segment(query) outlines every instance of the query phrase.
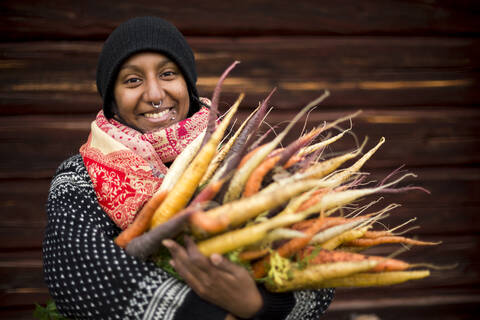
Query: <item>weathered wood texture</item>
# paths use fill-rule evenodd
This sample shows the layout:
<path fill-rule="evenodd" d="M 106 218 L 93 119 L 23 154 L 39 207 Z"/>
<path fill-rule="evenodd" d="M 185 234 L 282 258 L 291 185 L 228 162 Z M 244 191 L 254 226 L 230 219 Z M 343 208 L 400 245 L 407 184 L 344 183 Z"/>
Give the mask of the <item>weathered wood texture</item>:
<path fill-rule="evenodd" d="M 426 279 L 386 288 L 340 289 L 324 319 L 361 319 L 361 315 L 375 315 L 381 319 L 477 319 L 480 299 L 480 261 L 478 257 L 480 246 L 480 188 L 480 126 L 480 59 L 480 7 L 478 1 L 336 1 L 332 2 L 267 0 L 257 1 L 166 1 L 158 2 L 147 0 L 131 2 L 91 1 L 35 1 L 15 0 L 0 3 L 0 197 L 0 319 L 30 319 L 34 303 L 44 303 L 49 297 L 42 275 L 41 244 L 45 222 L 45 205 L 51 176 L 61 161 L 77 152 L 101 103 L 95 87 L 95 67 L 102 43 L 112 29 L 129 17 L 148 14 L 169 18 L 184 33 L 195 52 L 199 77 L 199 91 L 205 96 L 209 96 L 221 72 L 234 60 L 241 60 L 225 84 L 220 106 L 225 109 L 241 91 L 247 94 L 238 118 L 243 119 L 273 87 L 279 88 L 271 103 L 278 110 L 270 115 L 269 122 L 275 124 L 290 119 L 296 110 L 328 88 L 332 96 L 308 117 L 307 128 L 363 108 L 363 113 L 353 121 L 353 130 L 359 140 L 369 136 L 368 148 L 385 135 L 387 142 L 365 167 L 373 179 L 381 179 L 401 164 L 419 175 L 408 182 L 427 188 L 432 194 L 415 191 L 403 194 L 387 194 L 381 203 L 402 203 L 384 223 L 392 227 L 414 217 L 421 228 L 409 233 L 421 239 L 444 242 L 433 248 L 415 248 L 401 255 L 408 261 L 447 265 L 457 262 L 458 266 L 452 270 L 435 271 Z M 355 138 L 347 136 L 326 151 L 330 153 L 355 148 Z M 384 254 L 396 247 L 378 247 L 372 253 Z M 288 139 L 298 135 L 304 124 L 298 124 Z"/>
<path fill-rule="evenodd" d="M 244 105 L 255 106 L 275 85 L 279 89 L 272 102 L 276 107 L 284 109 L 298 108 L 313 98 L 326 88 L 332 91 L 332 97 L 323 103 L 322 108 L 377 108 L 426 106 L 430 107 L 471 106 L 470 101 L 478 101 L 480 96 L 478 71 L 480 63 L 476 57 L 480 56 L 480 40 L 473 38 L 438 38 L 348 37 L 344 38 L 302 37 L 248 38 L 234 39 L 201 37 L 189 39 L 197 58 L 200 93 L 209 96 L 219 75 L 234 59 L 242 62 L 232 73 L 224 86 L 224 96 L 227 102 L 242 90 L 248 92 Z M 101 102 L 95 88 L 95 68 L 101 43 L 97 42 L 29 42 L 17 44 L 1 43 L 0 73 L 0 114 L 8 115 L 48 113 L 91 113 L 96 111 Z"/>
<path fill-rule="evenodd" d="M 3 15 L 0 26 L 2 39 L 9 40 L 80 39 L 103 39 L 118 24 L 131 17 L 141 15 L 154 15 L 167 18 L 180 28 L 187 35 L 229 36 L 310 34 L 315 35 L 341 35 L 350 34 L 410 35 L 414 34 L 442 36 L 447 35 L 474 35 L 479 33 L 480 25 L 478 19 L 479 5 L 477 1 L 468 0 L 452 1 L 417 1 L 370 0 L 358 2 L 354 1 L 338 1 L 330 2 L 311 0 L 296 1 L 276 0 L 208 1 L 200 3 L 194 0 L 178 1 L 167 0 L 160 3 L 148 0 L 136 1 L 120 1 L 113 5 L 111 1 L 105 0 L 75 2 L 70 0 L 42 1 L 40 6 L 36 0 L 2 1 L 0 8 Z"/>

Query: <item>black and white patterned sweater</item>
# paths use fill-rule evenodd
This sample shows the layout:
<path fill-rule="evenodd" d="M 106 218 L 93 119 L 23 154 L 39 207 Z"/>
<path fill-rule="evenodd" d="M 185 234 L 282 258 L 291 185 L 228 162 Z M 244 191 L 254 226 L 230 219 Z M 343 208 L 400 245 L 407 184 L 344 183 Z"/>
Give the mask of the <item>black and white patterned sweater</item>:
<path fill-rule="evenodd" d="M 113 239 L 121 231 L 99 206 L 90 178 L 80 155 L 76 155 L 65 161 L 58 169 L 52 181 L 47 206 L 48 219 L 43 246 L 44 276 L 51 295 L 61 313 L 72 319 L 224 319 L 227 312 L 201 299 L 183 282 L 176 279 L 157 267 L 153 263 L 140 261 L 126 254 L 124 250 L 114 244 Z M 284 294 L 274 294 L 261 290 L 264 300 L 264 308 L 256 318 L 274 319 L 317 319 L 324 313 L 333 298 L 333 289 L 313 291 L 302 291 Z"/>

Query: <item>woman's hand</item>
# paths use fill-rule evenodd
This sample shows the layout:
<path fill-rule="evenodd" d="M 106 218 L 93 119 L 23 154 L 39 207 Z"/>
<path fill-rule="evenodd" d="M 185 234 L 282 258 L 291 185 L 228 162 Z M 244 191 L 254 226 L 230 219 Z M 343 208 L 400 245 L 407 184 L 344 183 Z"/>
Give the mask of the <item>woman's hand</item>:
<path fill-rule="evenodd" d="M 185 236 L 185 248 L 171 240 L 164 240 L 163 244 L 170 252 L 172 256 L 170 263 L 178 273 L 201 298 L 226 310 L 232 314 L 241 318 L 247 318 L 251 317 L 259 311 L 263 304 L 262 297 L 258 290 L 254 281 L 246 269 L 231 262 L 218 254 L 214 254 L 209 258 L 205 257 L 199 250 L 191 238 Z"/>

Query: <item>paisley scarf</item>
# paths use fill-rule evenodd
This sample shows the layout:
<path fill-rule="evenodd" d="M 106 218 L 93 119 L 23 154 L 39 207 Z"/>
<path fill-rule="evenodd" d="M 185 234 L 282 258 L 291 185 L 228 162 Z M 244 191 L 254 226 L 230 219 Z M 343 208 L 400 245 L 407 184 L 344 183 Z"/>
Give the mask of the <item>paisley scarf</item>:
<path fill-rule="evenodd" d="M 143 134 L 113 119 L 107 119 L 101 110 L 91 125 L 91 130 L 87 142 L 79 149 L 92 182 L 99 204 L 119 228 L 125 229 L 133 220 L 137 212 L 159 187 L 168 169 L 164 163 L 173 161 L 177 155 L 207 127 L 209 109 L 203 108 L 191 117 L 167 127 Z M 202 101 L 209 104 L 208 99 Z"/>

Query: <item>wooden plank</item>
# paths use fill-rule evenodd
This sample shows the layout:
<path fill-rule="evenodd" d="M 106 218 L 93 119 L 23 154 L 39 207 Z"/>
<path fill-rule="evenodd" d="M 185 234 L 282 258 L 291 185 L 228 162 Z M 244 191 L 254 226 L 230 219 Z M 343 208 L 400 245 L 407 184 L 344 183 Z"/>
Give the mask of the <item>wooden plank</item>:
<path fill-rule="evenodd" d="M 388 38 L 378 37 L 354 38 L 293 37 L 289 38 L 249 38 L 237 40 L 221 38 L 195 38 L 190 41 L 196 53 L 199 77 L 198 86 L 202 95 L 209 97 L 222 71 L 234 60 L 243 61 L 224 84 L 224 99 L 231 100 L 242 90 L 247 94 L 245 104 L 253 107 L 275 86 L 279 88 L 271 102 L 279 108 L 286 109 L 298 108 L 320 94 L 327 87 L 333 94 L 324 104 L 324 108 L 367 107 L 384 108 L 395 106 L 462 106 L 474 104 L 480 100 L 480 94 L 477 88 L 480 81 L 478 56 L 480 52 L 480 40 L 472 38 L 451 39 L 447 38 Z M 0 43 L 2 54 L 0 58 L 0 114 L 7 115 L 41 113 L 94 113 L 102 103 L 95 89 L 95 70 L 101 42 L 70 42 L 62 43 L 50 42 L 42 43 Z"/>
<path fill-rule="evenodd" d="M 438 240 L 442 240 L 442 235 L 474 234 L 480 232 L 480 218 L 478 214 L 480 210 L 480 200 L 475 196 L 480 193 L 479 186 L 480 177 L 477 168 L 411 168 L 410 170 L 418 175 L 417 179 L 410 178 L 400 185 L 407 185 L 411 184 L 421 186 L 430 190 L 431 196 L 420 191 L 414 191 L 398 194 L 385 194 L 383 199 L 373 210 L 382 208 L 390 203 L 398 203 L 403 205 L 391 212 L 391 216 L 382 223 L 391 228 L 415 217 L 418 220 L 410 225 L 421 225 L 420 229 L 414 231 L 411 235 L 420 237 L 427 236 L 436 236 Z M 42 231 L 46 222 L 45 205 L 50 182 L 49 178 L 41 180 L 0 180 L 0 210 L 1 214 L 0 225 L 0 248 L 14 248 L 21 245 L 31 247 L 39 246 L 43 236 Z M 385 169 L 378 169 L 373 171 L 369 180 L 382 180 L 390 171 Z M 356 203 L 363 205 L 377 199 L 376 194 Z M 27 236 L 28 232 L 33 235 Z"/>
<path fill-rule="evenodd" d="M 473 303 L 478 303 L 480 295 L 478 274 L 480 265 L 475 257 L 480 239 L 476 236 L 460 236 L 458 237 L 448 237 L 444 243 L 434 248 L 415 248 L 399 257 L 411 262 L 427 262 L 439 265 L 448 265 L 458 261 L 458 266 L 454 269 L 438 271 L 432 271 L 432 275 L 428 278 L 393 286 L 368 288 L 337 288 L 335 301 L 329 312 L 333 315 L 352 313 L 385 312 L 390 309 L 404 307 L 403 312 L 409 312 L 418 308 L 437 307 L 444 305 L 450 305 L 452 309 L 468 306 Z M 44 302 L 49 296 L 42 276 L 40 253 L 36 251 L 24 251 L 13 253 L 0 253 L 0 275 L 4 280 L 0 286 L 0 308 L 18 308 Z"/>
<path fill-rule="evenodd" d="M 475 235 L 460 235 L 458 236 L 444 236 L 442 244 L 436 246 L 422 247 L 417 246 L 397 257 L 411 263 L 429 263 L 438 266 L 451 266 L 457 263 L 455 267 L 445 270 L 432 270 L 430 276 L 424 279 L 412 281 L 393 286 L 374 288 L 339 288 L 345 298 L 352 299 L 356 294 L 365 297 L 375 296 L 379 294 L 387 294 L 393 297 L 407 297 L 412 291 L 425 292 L 433 289 L 438 290 L 436 295 L 444 295 L 451 291 L 458 290 L 464 293 L 469 291 L 473 288 L 478 291 L 480 265 L 476 253 L 480 244 L 480 238 Z M 42 269 L 41 250 L 19 250 L 23 253 L 0 251 L 0 274 L 3 280 L 0 289 L 5 291 L 23 288 L 44 288 Z M 397 250 L 400 246 L 390 246 L 385 245 L 369 249 L 365 253 L 385 256 Z M 437 237 L 423 237 L 428 241 L 434 241 Z"/>
<path fill-rule="evenodd" d="M 378 110 L 366 110 L 354 120 L 353 131 L 361 141 L 366 135 L 370 139 L 367 148 L 372 147 L 381 136 L 386 136 L 387 142 L 382 148 L 369 162 L 370 168 L 394 167 L 405 164 L 411 167 L 466 165 L 474 164 L 480 162 L 479 135 L 479 123 L 480 111 L 474 108 L 452 108 L 433 109 L 408 108 L 404 109 Z M 16 116 L 0 118 L 0 150 L 3 156 L 0 165 L 0 178 L 50 178 L 58 165 L 69 156 L 77 153 L 80 146 L 85 142 L 88 135 L 90 122 L 94 119 L 94 115 L 87 116 Z M 320 109 L 309 115 L 308 128 L 333 120 L 354 111 L 345 109 L 341 112 L 325 112 Z M 355 148 L 355 142 L 352 136 L 347 136 L 330 147 L 325 153 L 339 152 Z M 268 120 L 270 124 L 277 124 L 294 117 L 294 112 L 277 112 L 270 113 Z M 301 132 L 304 123 L 299 123 L 292 131 L 286 142 L 290 141 Z M 249 111 L 245 110 L 239 113 L 239 119 L 245 118 Z M 349 125 L 344 123 L 345 128 Z"/>
<path fill-rule="evenodd" d="M 477 318 L 480 314 L 478 310 L 478 304 L 480 301 L 480 295 L 464 295 L 445 297 L 439 297 L 432 294 L 425 296 L 413 295 L 409 298 L 403 299 L 387 299 L 380 297 L 374 300 L 368 300 L 359 298 L 351 301 L 345 304 L 338 303 L 336 298 L 322 319 L 328 320 L 339 319 L 364 320 L 379 320 L 414 319 L 419 320 L 432 319 L 452 320 Z"/>
<path fill-rule="evenodd" d="M 233 36 L 282 34 L 289 35 L 313 34 L 320 35 L 408 34 L 437 35 L 466 35 L 478 34 L 480 25 L 475 13 L 478 12 L 478 3 L 474 1 L 456 1 L 454 5 L 449 1 L 437 1 L 433 2 L 417 1 L 400 2 L 396 1 L 363 1 L 359 3 L 352 1 L 330 2 L 326 5 L 313 1 L 299 1 L 292 7 L 292 3 L 284 0 L 242 1 L 213 1 L 203 2 L 200 6 L 197 1 L 189 0 L 180 2 L 165 0 L 160 7 L 156 1 L 145 0 L 138 3 L 122 2 L 122 5 L 113 6 L 106 0 L 84 3 L 77 3 L 67 0 L 37 3 L 31 0 L 18 0 L 16 1 L 3 1 L 0 7 L 2 14 L 0 29 L 3 39 L 14 40 L 23 39 L 34 40 L 55 39 L 103 39 L 116 26 L 130 17 L 142 15 L 153 15 L 167 18 L 180 28 L 186 35 L 216 35 Z"/>
<path fill-rule="evenodd" d="M 46 223 L 46 218 L 45 207 L 47 200 L 47 196 L 50 185 L 50 179 L 45 179 L 41 180 L 23 180 L 17 181 L 13 180 L 4 180 L 0 181 L 0 204 L 1 220 L 0 224 L 5 228 L 12 227 L 36 227 L 42 229 Z"/>

